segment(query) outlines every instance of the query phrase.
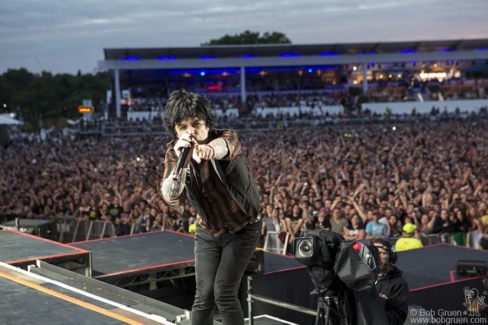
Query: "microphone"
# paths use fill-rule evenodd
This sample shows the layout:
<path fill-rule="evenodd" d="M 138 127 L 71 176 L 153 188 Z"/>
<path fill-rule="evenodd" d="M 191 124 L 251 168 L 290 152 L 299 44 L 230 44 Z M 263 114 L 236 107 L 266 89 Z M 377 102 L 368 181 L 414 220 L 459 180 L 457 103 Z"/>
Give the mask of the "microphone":
<path fill-rule="evenodd" d="M 181 152 L 176 164 L 176 167 L 173 173 L 173 181 L 179 181 L 180 178 L 184 167 L 188 164 L 187 159 L 192 147 L 184 147 Z"/>

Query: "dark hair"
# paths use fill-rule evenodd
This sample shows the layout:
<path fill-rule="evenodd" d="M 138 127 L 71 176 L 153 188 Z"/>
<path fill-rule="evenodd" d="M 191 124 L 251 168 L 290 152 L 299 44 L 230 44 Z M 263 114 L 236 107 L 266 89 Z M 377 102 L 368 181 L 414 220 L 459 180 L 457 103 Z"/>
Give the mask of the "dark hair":
<path fill-rule="evenodd" d="M 183 120 L 187 118 L 194 117 L 205 121 L 206 126 L 210 129 L 214 129 L 214 115 L 211 109 L 208 99 L 204 96 L 196 93 L 188 92 L 184 90 L 177 90 L 172 92 L 167 102 L 165 109 L 163 122 L 168 132 L 175 138 L 178 137 L 174 127 Z"/>

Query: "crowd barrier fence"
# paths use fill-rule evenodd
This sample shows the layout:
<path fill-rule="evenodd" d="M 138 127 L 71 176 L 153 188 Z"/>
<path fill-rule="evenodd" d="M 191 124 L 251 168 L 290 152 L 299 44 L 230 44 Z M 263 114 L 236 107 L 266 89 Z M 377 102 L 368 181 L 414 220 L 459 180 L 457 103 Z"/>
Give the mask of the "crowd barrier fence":
<path fill-rule="evenodd" d="M 108 222 L 100 220 L 77 220 L 73 218 L 63 218 L 57 220 L 57 228 L 59 235 L 59 241 L 65 243 L 75 242 L 98 239 L 117 237 L 117 234 L 115 226 L 112 222 Z M 136 224 L 130 224 L 130 235 L 134 234 L 136 229 Z"/>
<path fill-rule="evenodd" d="M 428 114 L 420 115 L 391 115 L 387 116 L 381 115 L 343 118 L 333 117 L 299 118 L 287 120 L 269 120 L 251 121 L 244 119 L 232 121 L 220 121 L 216 122 L 216 127 L 221 129 L 230 128 L 241 131 L 250 130 L 280 130 L 298 128 L 313 128 L 340 125 L 358 126 L 375 125 L 382 125 L 389 126 L 393 125 L 416 124 L 424 122 L 457 121 L 466 121 L 479 122 L 481 118 L 487 118 L 486 112 L 477 114 L 471 113 L 459 113 L 461 114 L 433 115 Z M 137 124 L 129 125 L 121 123 L 120 125 L 104 121 L 85 121 L 77 126 L 77 134 L 85 136 L 90 135 L 113 136 L 159 135 L 169 135 L 165 128 L 162 124 Z"/>
<path fill-rule="evenodd" d="M 114 238 L 118 236 L 116 227 L 111 221 L 95 220 L 82 220 L 71 217 L 56 218 L 56 229 L 58 233 L 57 237 L 59 242 L 66 243 L 76 242 L 108 238 Z M 289 250 L 289 239 L 291 234 L 287 232 L 268 231 L 263 239 L 262 246 L 264 250 L 281 254 L 286 255 Z M 455 240 L 453 234 L 445 233 L 439 234 L 430 234 L 426 236 L 420 236 L 419 238 L 423 245 L 426 246 L 441 244 L 445 244 L 458 245 Z M 481 232 L 477 231 L 471 231 L 469 247 L 479 249 L 479 240 L 482 236 Z M 139 226 L 134 223 L 130 223 L 128 232 L 123 235 L 132 235 L 140 232 Z M 390 237 L 389 241 L 393 246 L 400 237 Z M 161 226 L 153 230 L 164 230 L 164 227 Z"/>

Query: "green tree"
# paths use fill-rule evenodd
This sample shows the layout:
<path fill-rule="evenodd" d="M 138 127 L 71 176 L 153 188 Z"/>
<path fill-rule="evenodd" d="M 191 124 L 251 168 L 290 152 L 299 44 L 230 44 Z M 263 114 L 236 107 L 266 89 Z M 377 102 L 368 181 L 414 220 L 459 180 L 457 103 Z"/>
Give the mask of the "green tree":
<path fill-rule="evenodd" d="M 3 76 L 0 76 L 0 113 L 5 113 L 10 111 L 10 106 L 8 106 L 12 103 L 12 99 L 14 95 L 14 90 L 12 86 L 7 82 Z"/>
<path fill-rule="evenodd" d="M 273 33 L 265 32 L 261 36 L 259 32 L 252 32 L 247 30 L 242 33 L 231 36 L 232 35 L 226 35 L 222 37 L 217 39 L 213 39 L 206 43 L 201 44 L 201 46 L 224 45 L 234 45 L 257 44 L 291 44 L 291 40 L 284 34 L 279 32 L 271 32 Z"/>
<path fill-rule="evenodd" d="M 21 116 L 25 118 L 38 118 L 42 117 L 59 118 L 76 118 L 80 116 L 77 110 L 77 106 L 81 103 L 83 99 L 92 99 L 96 112 L 98 107 L 105 97 L 106 91 L 111 88 L 110 75 L 106 72 L 100 72 L 96 74 L 83 74 L 79 71 L 76 75 L 66 74 L 60 74 L 54 75 L 49 72 L 43 72 L 39 75 L 35 75 L 24 69 L 17 70 L 9 70 L 0 76 L 0 112 L 11 112 L 15 111 L 17 107 L 21 107 Z M 4 102 L 7 107 L 3 107 Z"/>

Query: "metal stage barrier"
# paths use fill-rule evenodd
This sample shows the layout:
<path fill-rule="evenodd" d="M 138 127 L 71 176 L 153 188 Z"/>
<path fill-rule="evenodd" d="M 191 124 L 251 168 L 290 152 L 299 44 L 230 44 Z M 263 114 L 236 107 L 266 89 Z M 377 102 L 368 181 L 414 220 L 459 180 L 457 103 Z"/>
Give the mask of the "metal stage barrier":
<path fill-rule="evenodd" d="M 276 306 L 306 314 L 311 316 L 316 317 L 316 325 L 320 324 L 319 322 L 320 318 L 316 316 L 320 315 L 320 310 L 315 310 L 292 304 L 259 295 L 253 294 L 253 290 L 252 281 L 253 281 L 252 276 L 247 276 L 248 292 L 248 296 L 247 300 L 248 304 L 248 317 L 249 325 L 254 325 L 253 306 L 253 301 L 258 301 Z M 321 304 L 319 304 L 318 309 L 321 309 Z"/>
<path fill-rule="evenodd" d="M 421 237 L 419 238 L 422 243 L 424 247 L 433 245 L 444 244 L 449 244 L 456 245 L 453 239 L 451 234 L 447 233 L 444 233 L 440 234 L 430 234 L 425 237 Z M 390 237 L 389 242 L 394 246 L 396 242 L 400 237 L 394 237 L 396 238 L 391 238 Z"/>
<path fill-rule="evenodd" d="M 113 223 L 99 220 L 94 221 L 76 220 L 73 218 L 65 218 L 57 220 L 57 225 L 59 236 L 59 241 L 65 243 L 77 242 L 89 240 L 117 237 L 115 227 Z M 128 235 L 134 234 L 136 229 L 136 224 L 130 224 L 130 232 Z"/>

